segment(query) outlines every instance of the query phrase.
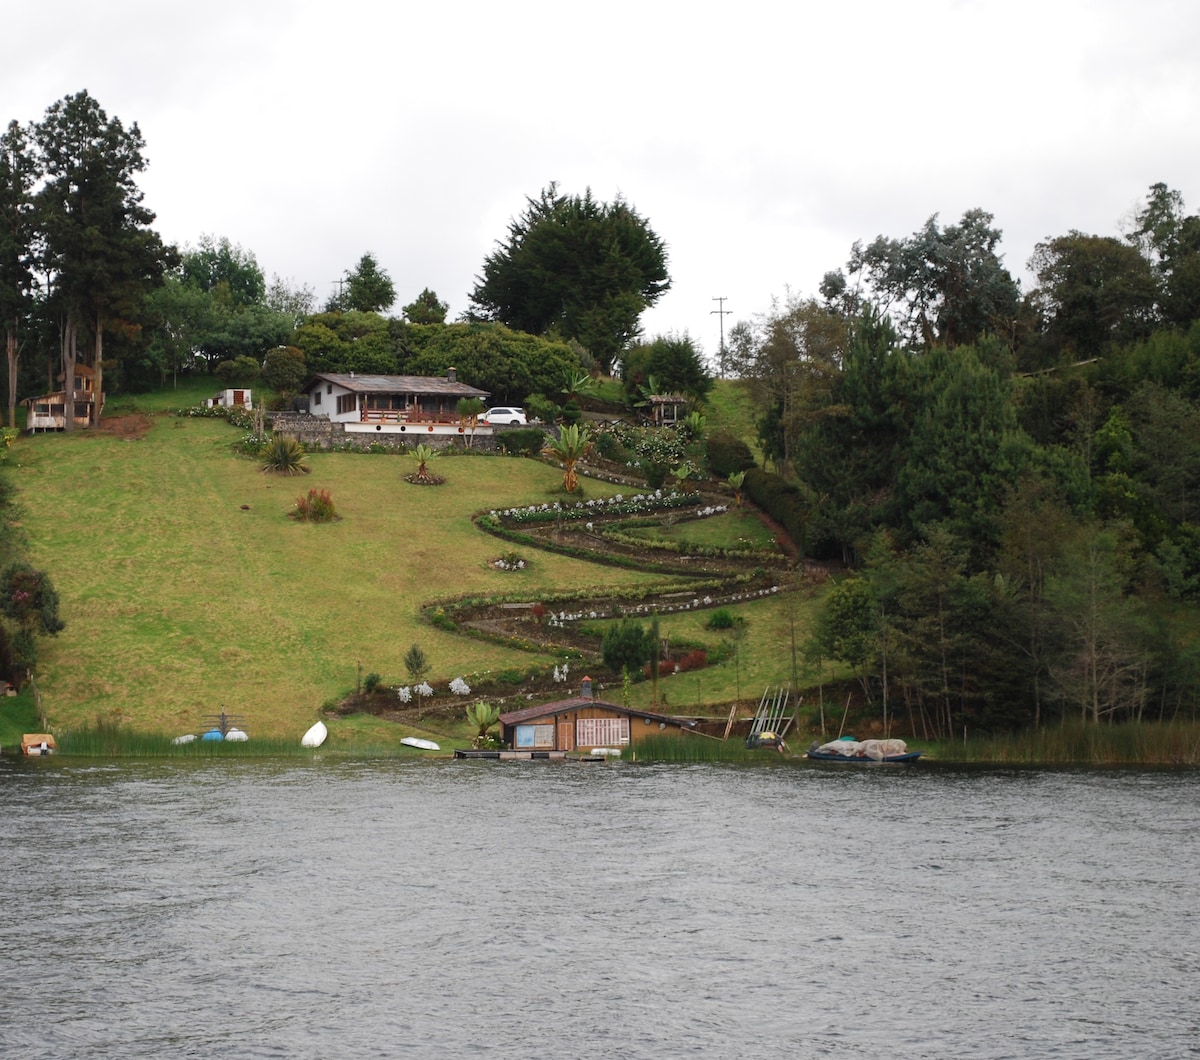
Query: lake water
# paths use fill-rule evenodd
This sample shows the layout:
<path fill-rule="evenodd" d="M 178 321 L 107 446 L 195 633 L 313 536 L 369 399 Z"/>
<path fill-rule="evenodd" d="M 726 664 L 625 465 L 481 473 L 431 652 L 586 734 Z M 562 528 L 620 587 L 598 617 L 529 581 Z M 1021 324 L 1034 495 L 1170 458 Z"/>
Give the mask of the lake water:
<path fill-rule="evenodd" d="M 935 766 L 854 768 L 783 761 L 756 768 L 619 764 L 361 761 L 101 763 L 8 759 L 1 761 L 0 1053 L 25 1057 L 968 1057 L 1175 1058 L 1200 1055 L 1200 780 L 1198 772 L 969 770 Z"/>

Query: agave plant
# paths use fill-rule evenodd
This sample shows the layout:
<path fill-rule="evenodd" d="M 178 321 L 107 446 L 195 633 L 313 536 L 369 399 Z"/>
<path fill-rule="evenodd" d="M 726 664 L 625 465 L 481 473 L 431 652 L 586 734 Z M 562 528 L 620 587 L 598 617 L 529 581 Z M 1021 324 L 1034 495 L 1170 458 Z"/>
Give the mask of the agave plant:
<path fill-rule="evenodd" d="M 304 462 L 305 451 L 302 444 L 294 437 L 276 434 L 264 449 L 261 470 L 291 475 L 306 474 L 311 470 Z"/>

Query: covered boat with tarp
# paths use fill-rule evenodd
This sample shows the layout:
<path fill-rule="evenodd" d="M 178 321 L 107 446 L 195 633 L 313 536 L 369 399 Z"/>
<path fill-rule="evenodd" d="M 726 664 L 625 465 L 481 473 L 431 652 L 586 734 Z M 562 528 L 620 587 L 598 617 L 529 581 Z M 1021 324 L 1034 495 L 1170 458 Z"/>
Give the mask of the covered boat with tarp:
<path fill-rule="evenodd" d="M 813 743 L 805 753 L 808 758 L 823 761 L 846 762 L 862 764 L 913 762 L 920 758 L 922 751 L 910 751 L 903 739 L 872 739 L 859 741 L 851 737 L 843 737 L 824 744 Z"/>

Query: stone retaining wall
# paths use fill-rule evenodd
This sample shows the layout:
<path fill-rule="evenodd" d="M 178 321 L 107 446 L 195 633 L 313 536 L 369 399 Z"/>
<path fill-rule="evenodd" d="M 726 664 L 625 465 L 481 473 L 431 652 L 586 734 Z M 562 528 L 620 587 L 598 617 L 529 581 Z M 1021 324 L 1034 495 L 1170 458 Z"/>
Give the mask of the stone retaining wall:
<path fill-rule="evenodd" d="M 309 449 L 350 448 L 367 449 L 375 445 L 399 449 L 410 449 L 421 442 L 435 449 L 454 447 L 464 448 L 467 444 L 467 435 L 421 434 L 417 432 L 406 434 L 383 432 L 345 432 L 343 424 L 333 422 L 326 418 L 298 412 L 278 411 L 267 415 L 268 423 L 276 433 L 295 437 Z M 498 448 L 495 435 L 477 431 L 471 441 L 470 448 L 484 452 L 494 452 Z"/>

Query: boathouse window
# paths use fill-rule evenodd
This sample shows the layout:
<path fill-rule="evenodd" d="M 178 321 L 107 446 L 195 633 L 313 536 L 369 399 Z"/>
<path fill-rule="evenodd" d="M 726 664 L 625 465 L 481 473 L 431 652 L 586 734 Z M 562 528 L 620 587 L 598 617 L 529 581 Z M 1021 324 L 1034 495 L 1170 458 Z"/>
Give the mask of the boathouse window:
<path fill-rule="evenodd" d="M 518 749 L 537 748 L 554 748 L 554 724 L 528 724 L 516 726 L 514 747 Z"/>
<path fill-rule="evenodd" d="M 629 717 L 614 717 L 612 718 L 579 718 L 576 723 L 576 745 L 627 745 L 630 741 Z"/>
<path fill-rule="evenodd" d="M 344 395 L 339 395 L 337 399 L 337 411 L 339 414 L 348 413 L 355 411 L 357 407 L 357 394 L 346 394 Z"/>

